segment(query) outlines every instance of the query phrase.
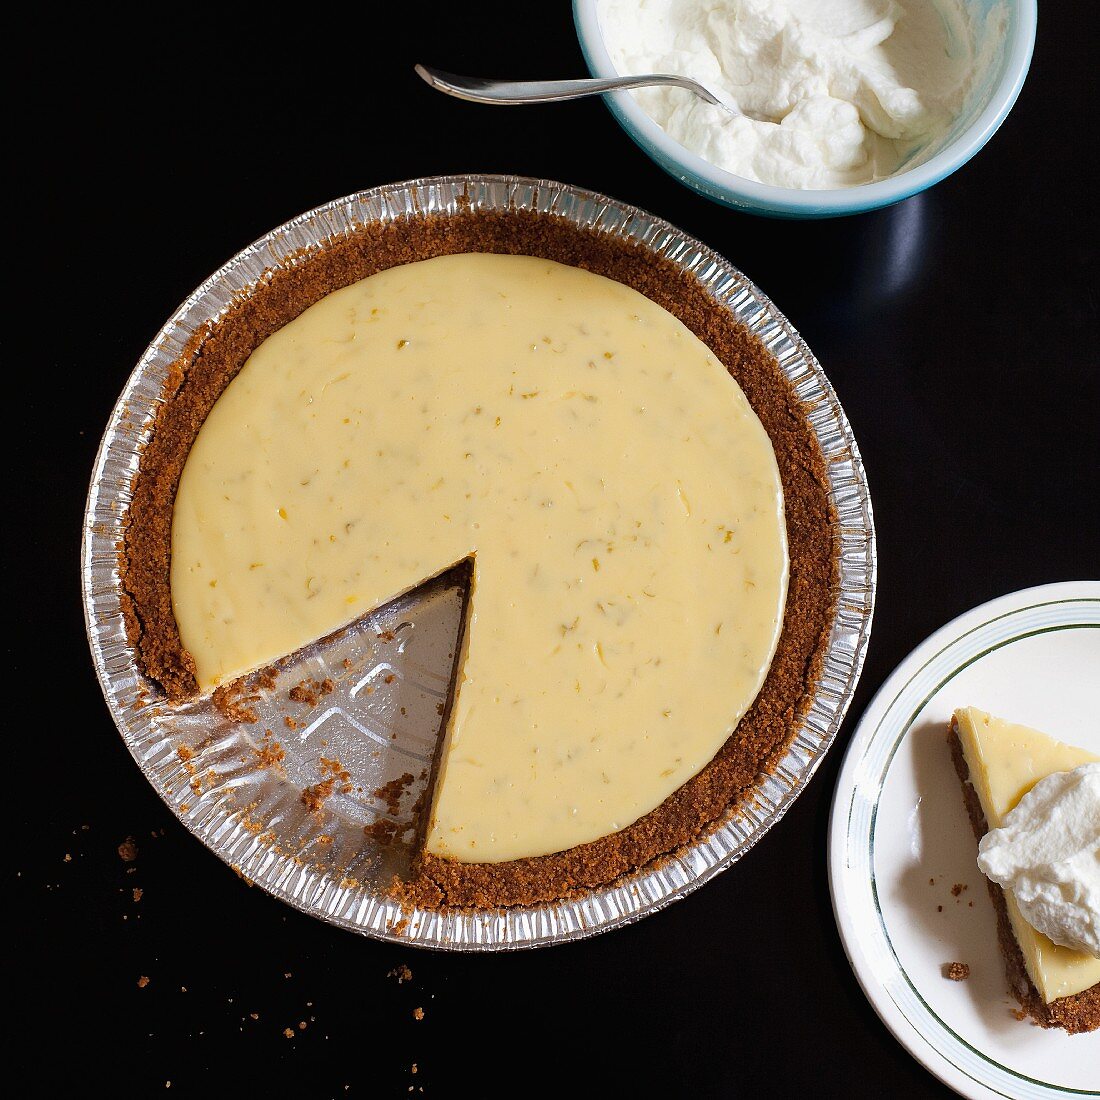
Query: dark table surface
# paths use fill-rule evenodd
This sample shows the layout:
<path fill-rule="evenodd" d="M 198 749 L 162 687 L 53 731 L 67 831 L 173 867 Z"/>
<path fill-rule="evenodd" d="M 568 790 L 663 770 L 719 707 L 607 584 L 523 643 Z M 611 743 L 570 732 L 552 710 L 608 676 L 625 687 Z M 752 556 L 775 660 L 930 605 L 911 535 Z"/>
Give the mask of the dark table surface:
<path fill-rule="evenodd" d="M 121 1096 L 262 1094 L 308 1096 L 525 1096 L 540 1086 L 588 1094 L 941 1096 L 949 1093 L 882 1025 L 854 978 L 837 933 L 826 877 L 826 827 L 834 783 L 855 724 L 878 686 L 915 645 L 952 617 L 995 596 L 1046 582 L 1100 577 L 1100 371 L 1096 350 L 1096 255 L 1089 189 L 1096 168 L 1084 116 L 1095 37 L 1062 4 L 1043 7 L 1033 68 L 1012 116 L 975 160 L 928 193 L 874 214 L 821 222 L 778 222 L 736 213 L 697 196 L 647 161 L 598 100 L 509 110 L 462 103 L 429 90 L 412 72 L 417 60 L 468 73 L 525 77 L 585 75 L 566 5 L 481 4 L 255 11 L 248 27 L 229 27 L 222 12 L 192 8 L 118 18 L 103 8 L 34 18 L 12 41 L 17 93 L 9 90 L 9 180 L 20 192 L 8 215 L 20 249 L 5 340 L 18 493 L 9 540 L 21 558 L 8 598 L 15 612 L 5 652 L 19 691 L 5 738 L 16 759 L 7 895 L 20 929 L 9 943 L 10 1058 L 25 1095 L 80 1095 L 99 1085 Z M 291 216 L 336 197 L 393 180 L 460 172 L 502 172 L 555 179 L 600 191 L 664 217 L 726 256 L 770 296 L 815 350 L 850 419 L 866 465 L 878 533 L 879 591 L 866 667 L 839 738 L 794 808 L 744 859 L 696 893 L 635 925 L 571 945 L 494 955 L 439 954 L 359 937 L 297 912 L 244 883 L 180 824 L 140 774 L 112 723 L 93 670 L 82 616 L 78 551 L 89 472 L 112 405 L 145 346 L 184 297 L 236 251 Z M 129 835 L 140 850 L 130 865 L 116 851 Z M 400 985 L 388 972 L 404 963 L 413 977 Z"/>

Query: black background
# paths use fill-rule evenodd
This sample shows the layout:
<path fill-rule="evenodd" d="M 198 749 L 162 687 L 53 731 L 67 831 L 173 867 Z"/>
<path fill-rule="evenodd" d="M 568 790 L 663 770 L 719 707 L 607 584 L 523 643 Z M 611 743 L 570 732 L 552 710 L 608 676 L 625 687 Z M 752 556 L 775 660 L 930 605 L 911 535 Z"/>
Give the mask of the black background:
<path fill-rule="evenodd" d="M 120 18 L 111 8 L 36 17 L 9 40 L 9 230 L 18 245 L 3 338 L 16 499 L 9 502 L 9 673 L 7 907 L 21 927 L 9 938 L 9 1067 L 25 1095 L 79 1095 L 101 1086 L 118 1096 L 184 1095 L 407 1096 L 523 1096 L 537 1091 L 684 1096 L 888 1095 L 927 1098 L 949 1094 L 885 1029 L 856 983 L 839 941 L 826 882 L 826 829 L 832 788 L 854 725 L 884 677 L 932 630 L 982 601 L 1035 584 L 1100 576 L 1100 370 L 1096 352 L 1094 92 L 1095 29 L 1075 17 L 1089 5 L 1044 5 L 1032 71 L 1012 115 L 976 159 L 928 193 L 878 213 L 822 222 L 780 222 L 732 212 L 697 196 L 647 161 L 598 100 L 511 109 L 467 105 L 430 90 L 412 73 L 417 60 L 472 74 L 524 77 L 586 75 L 566 4 L 388 5 L 254 10 L 246 26 L 199 7 Z M 93 672 L 81 611 L 78 544 L 92 461 L 113 403 L 145 346 L 186 295 L 241 247 L 303 210 L 357 190 L 414 176 L 498 171 L 554 179 L 603 192 L 664 217 L 724 255 L 769 294 L 814 349 L 846 409 L 866 464 L 878 532 L 879 590 L 866 668 L 839 739 L 790 813 L 739 863 L 695 894 L 636 925 L 577 944 L 512 954 L 462 956 L 386 944 L 332 928 L 249 888 L 180 825 L 139 773 L 114 727 Z M 127 835 L 140 847 L 134 865 L 116 855 Z M 402 963 L 414 976 L 401 985 L 387 973 Z"/>

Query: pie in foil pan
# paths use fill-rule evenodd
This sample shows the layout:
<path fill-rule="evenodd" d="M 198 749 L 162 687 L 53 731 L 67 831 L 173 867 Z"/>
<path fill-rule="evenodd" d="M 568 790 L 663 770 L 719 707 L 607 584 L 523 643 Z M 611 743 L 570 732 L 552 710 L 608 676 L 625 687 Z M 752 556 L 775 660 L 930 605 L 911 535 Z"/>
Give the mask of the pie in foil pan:
<path fill-rule="evenodd" d="M 782 815 L 804 788 L 838 733 L 861 671 L 871 628 L 876 576 L 874 527 L 865 475 L 848 421 L 815 356 L 769 299 L 725 259 L 660 218 L 597 193 L 551 181 L 509 176 L 440 176 L 390 184 L 340 198 L 294 218 L 244 249 L 196 289 L 165 324 L 136 365 L 109 419 L 93 469 L 84 523 L 81 567 L 87 634 L 100 682 L 115 723 L 141 771 L 188 830 L 250 882 L 299 909 L 341 927 L 381 939 L 439 949 L 476 951 L 524 948 L 579 939 L 635 921 L 685 896 L 737 861 Z M 196 331 L 220 318 L 272 270 L 369 224 L 470 210 L 543 212 L 640 244 L 689 273 L 773 354 L 801 402 L 824 455 L 837 521 L 839 592 L 820 677 L 796 735 L 781 759 L 726 821 L 700 841 L 612 885 L 567 900 L 525 908 L 438 910 L 409 907 L 387 888 L 412 865 L 418 812 L 426 804 L 433 752 L 440 736 L 465 609 L 465 579 L 460 570 L 443 575 L 284 660 L 257 680 L 245 701 L 250 721 L 205 697 L 170 705 L 157 685 L 144 676 L 126 630 L 118 555 L 132 484 L 172 367 Z"/>

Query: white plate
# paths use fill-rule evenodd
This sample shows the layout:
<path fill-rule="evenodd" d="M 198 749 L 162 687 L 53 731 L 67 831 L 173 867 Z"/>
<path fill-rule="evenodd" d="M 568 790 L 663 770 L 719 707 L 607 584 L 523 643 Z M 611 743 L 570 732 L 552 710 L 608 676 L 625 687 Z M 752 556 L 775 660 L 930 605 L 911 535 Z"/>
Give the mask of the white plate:
<path fill-rule="evenodd" d="M 828 857 L 833 906 L 845 949 L 864 992 L 895 1037 L 935 1075 L 964 1096 L 1030 1098 L 1100 1095 L 1100 1031 L 1074 1036 L 1016 1019 L 998 946 L 993 905 L 975 860 L 976 847 L 946 740 L 946 725 L 955 707 L 970 705 L 1044 731 L 1059 739 L 1100 753 L 1100 726 L 1096 701 L 1100 685 L 1100 581 L 1049 584 L 1007 595 L 976 608 L 941 628 L 908 656 L 882 686 L 861 719 L 848 748 L 832 804 Z M 969 980 L 947 981 L 941 967 L 952 960 L 970 964 Z M 961 883 L 968 887 L 955 897 L 951 887 Z"/>

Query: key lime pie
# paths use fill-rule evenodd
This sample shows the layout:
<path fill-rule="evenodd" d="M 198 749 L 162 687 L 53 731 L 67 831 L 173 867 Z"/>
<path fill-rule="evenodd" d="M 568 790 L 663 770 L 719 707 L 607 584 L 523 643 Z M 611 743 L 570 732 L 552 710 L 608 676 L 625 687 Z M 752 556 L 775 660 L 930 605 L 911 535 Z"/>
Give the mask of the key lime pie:
<path fill-rule="evenodd" d="M 1100 1019 L 1100 756 L 1060 742 L 1043 733 L 970 707 L 957 709 L 950 724 L 951 748 L 974 831 L 980 842 L 979 866 L 985 872 L 998 915 L 999 937 L 1011 989 L 1025 1011 L 1039 1024 L 1076 1033 L 1097 1029 Z"/>
<path fill-rule="evenodd" d="M 414 873 L 402 887 L 419 904 L 446 906 L 529 904 L 574 895 L 669 855 L 720 823 L 789 744 L 818 674 L 833 612 L 836 537 L 820 450 L 790 385 L 762 345 L 670 262 L 641 247 L 555 217 L 518 211 L 425 216 L 363 229 L 276 271 L 221 320 L 196 335 L 177 365 L 135 482 L 121 564 L 129 631 L 144 670 L 175 701 L 215 691 L 283 658 L 456 565 L 470 570 L 465 625 Z"/>

